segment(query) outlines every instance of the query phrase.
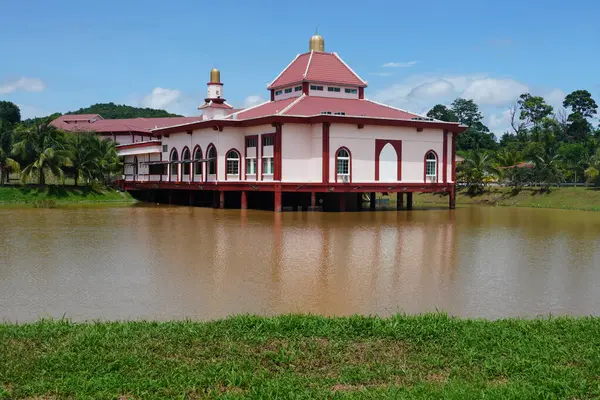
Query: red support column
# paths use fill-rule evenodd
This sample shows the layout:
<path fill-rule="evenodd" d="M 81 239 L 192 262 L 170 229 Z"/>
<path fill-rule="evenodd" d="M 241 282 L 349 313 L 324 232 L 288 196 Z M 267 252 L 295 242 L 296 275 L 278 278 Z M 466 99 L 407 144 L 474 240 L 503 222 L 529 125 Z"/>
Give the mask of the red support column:
<path fill-rule="evenodd" d="M 414 193 L 410 192 L 408 193 L 407 194 L 407 210 L 412 210 L 413 208 L 413 194 Z"/>
<path fill-rule="evenodd" d="M 397 195 L 397 210 L 400 210 L 404 208 L 404 193 L 398 192 Z"/>
<path fill-rule="evenodd" d="M 276 181 L 281 181 L 282 177 L 282 127 L 281 123 L 275 123 L 274 148 L 274 175 L 273 179 Z"/>
<path fill-rule="evenodd" d="M 246 191 L 242 191 L 241 194 L 241 208 L 242 210 L 246 210 L 247 208 L 247 193 Z"/>
<path fill-rule="evenodd" d="M 452 133 L 452 145 L 451 149 L 452 153 L 451 158 L 452 156 L 451 164 L 452 162 L 452 175 L 451 173 L 452 178 L 452 182 L 456 182 L 455 178 L 456 174 L 456 133 Z"/>
<path fill-rule="evenodd" d="M 280 188 L 276 188 L 274 192 L 274 211 L 277 212 L 281 212 L 282 210 L 282 193 Z"/>
<path fill-rule="evenodd" d="M 448 133 L 445 129 L 443 132 L 443 154 L 442 158 L 443 162 L 442 161 L 443 167 L 442 175 L 443 179 L 443 183 L 447 183 L 447 179 L 448 157 Z"/>
<path fill-rule="evenodd" d="M 455 209 L 456 207 L 456 199 L 455 186 L 452 186 L 450 191 L 449 194 L 449 209 Z"/>
<path fill-rule="evenodd" d="M 345 193 L 339 193 L 339 210 L 340 212 L 344 212 L 346 208 L 346 204 Z"/>
<path fill-rule="evenodd" d="M 219 207 L 220 209 L 224 209 L 225 207 L 225 193 L 224 191 L 220 191 L 219 194 Z"/>
<path fill-rule="evenodd" d="M 315 192 L 311 192 L 311 207 L 313 210 L 316 206 L 316 194 Z"/>
<path fill-rule="evenodd" d="M 375 192 L 371 192 L 370 195 L 370 210 L 375 210 L 376 208 L 376 194 Z"/>

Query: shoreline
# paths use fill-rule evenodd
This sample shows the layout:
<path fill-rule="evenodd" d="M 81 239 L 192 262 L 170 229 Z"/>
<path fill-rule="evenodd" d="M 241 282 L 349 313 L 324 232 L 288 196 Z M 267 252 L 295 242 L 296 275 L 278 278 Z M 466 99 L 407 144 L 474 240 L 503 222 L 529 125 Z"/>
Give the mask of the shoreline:
<path fill-rule="evenodd" d="M 138 202 L 128 193 L 105 187 L 47 185 L 42 187 L 41 186 L 22 186 L 0 186 L 0 207 L 23 207 L 52 208 L 57 206 L 74 205 L 115 204 L 121 203 L 128 204 Z"/>
<path fill-rule="evenodd" d="M 37 398 L 88 397 L 93 398 L 208 398 L 287 397 L 292 393 L 305 398 L 329 398 L 342 395 L 357 398 L 448 398 L 537 398 L 541 397 L 588 398 L 599 396 L 600 317 L 555 317 L 526 320 L 514 318 L 500 320 L 462 319 L 441 314 L 424 314 L 413 316 L 399 315 L 387 318 L 359 316 L 330 318 L 311 315 L 285 315 L 273 317 L 241 316 L 206 322 L 181 321 L 173 322 L 98 322 L 74 323 L 67 320 L 46 320 L 25 324 L 0 324 L 0 399 L 42 396 Z"/>

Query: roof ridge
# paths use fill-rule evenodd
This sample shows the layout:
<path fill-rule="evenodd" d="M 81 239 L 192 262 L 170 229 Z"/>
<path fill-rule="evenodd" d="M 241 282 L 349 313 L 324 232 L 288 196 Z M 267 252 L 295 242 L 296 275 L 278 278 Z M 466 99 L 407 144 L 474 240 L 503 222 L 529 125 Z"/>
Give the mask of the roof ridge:
<path fill-rule="evenodd" d="M 367 81 L 363 80 L 345 61 L 335 52 L 331 53 L 347 68 L 349 69 L 352 74 L 366 86 L 368 86 Z"/>
<path fill-rule="evenodd" d="M 307 65 L 305 71 L 303 75 L 303 80 L 305 80 L 307 76 L 310 65 L 312 60 L 313 54 L 314 51 L 312 50 L 311 49 L 309 59 L 307 63 Z"/>
<path fill-rule="evenodd" d="M 304 93 L 278 113 L 278 115 L 283 115 L 292 108 L 303 100 L 308 97 Z"/>
<path fill-rule="evenodd" d="M 227 115 L 226 117 L 231 117 L 233 120 L 233 116 L 236 116 L 241 113 L 254 109 L 263 105 L 271 102 L 272 101 L 268 100 L 261 103 L 255 105 L 238 111 Z"/>
<path fill-rule="evenodd" d="M 276 82 L 279 77 L 297 60 L 300 56 L 302 54 L 297 54 L 295 58 L 276 76 L 275 79 L 270 82 L 267 86 L 267 88 L 268 88 Z"/>
<path fill-rule="evenodd" d="M 396 107 L 392 106 L 382 103 L 369 99 L 365 98 L 360 100 L 366 101 L 385 107 L 399 111 L 405 112 L 405 113 L 414 115 L 425 118 L 429 118 L 420 114 L 409 111 Z"/>

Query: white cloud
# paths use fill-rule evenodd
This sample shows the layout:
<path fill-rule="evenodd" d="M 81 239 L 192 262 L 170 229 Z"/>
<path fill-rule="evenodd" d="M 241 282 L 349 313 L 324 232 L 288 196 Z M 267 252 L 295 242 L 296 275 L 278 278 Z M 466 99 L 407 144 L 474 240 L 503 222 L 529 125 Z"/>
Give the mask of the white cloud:
<path fill-rule="evenodd" d="M 22 90 L 28 92 L 41 92 L 45 90 L 46 84 L 42 80 L 37 78 L 22 77 L 16 80 L 7 82 L 0 86 L 0 94 L 9 94 L 14 92 L 18 90 Z"/>
<path fill-rule="evenodd" d="M 177 104 L 181 97 L 182 92 L 176 89 L 170 89 L 157 87 L 152 90 L 151 94 L 144 97 L 141 103 L 144 107 L 159 109 L 166 109 L 171 108 Z"/>
<path fill-rule="evenodd" d="M 44 117 L 49 115 L 54 113 L 45 109 L 45 108 L 33 105 L 23 104 L 17 104 L 20 110 L 22 120 L 32 118 Z"/>
<path fill-rule="evenodd" d="M 262 103 L 266 101 L 261 96 L 255 95 L 250 95 L 245 99 L 243 104 L 245 109 L 246 108 L 251 107 Z"/>
<path fill-rule="evenodd" d="M 486 78 L 473 81 L 462 94 L 462 97 L 473 100 L 480 105 L 502 105 L 516 100 L 520 94 L 528 92 L 529 88 L 525 85 L 512 79 L 502 79 Z"/>
<path fill-rule="evenodd" d="M 560 89 L 554 89 L 549 92 L 543 95 L 544 98 L 547 104 L 551 105 L 555 111 L 559 110 L 563 108 L 563 102 L 566 96 L 566 93 Z"/>
<path fill-rule="evenodd" d="M 401 68 L 405 68 L 410 67 L 415 65 L 419 62 L 417 61 L 410 61 L 406 62 L 388 62 L 383 64 L 382 67 L 389 68 L 396 68 L 400 67 Z"/>
<path fill-rule="evenodd" d="M 384 77 L 390 76 L 393 74 L 390 72 L 373 72 L 368 74 L 370 75 Z"/>
<path fill-rule="evenodd" d="M 510 127 L 511 116 L 509 108 L 499 112 L 491 113 L 487 119 L 486 124 L 491 131 L 497 133 L 503 133 L 510 130 L 511 126 Z"/>
<path fill-rule="evenodd" d="M 445 79 L 441 79 L 431 82 L 427 82 L 415 87 L 409 92 L 407 96 L 412 98 L 423 99 L 436 99 L 434 98 L 444 97 L 453 93 L 455 89 L 453 84 Z"/>

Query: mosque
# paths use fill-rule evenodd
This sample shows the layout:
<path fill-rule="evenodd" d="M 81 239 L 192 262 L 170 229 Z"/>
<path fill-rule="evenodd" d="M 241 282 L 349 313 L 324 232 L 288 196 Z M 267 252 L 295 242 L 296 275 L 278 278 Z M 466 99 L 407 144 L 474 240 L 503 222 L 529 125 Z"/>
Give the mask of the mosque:
<path fill-rule="evenodd" d="M 198 107 L 202 115 L 195 117 L 104 120 L 98 115 L 66 115 L 53 122 L 59 128 L 69 130 L 89 130 L 116 141 L 118 153 L 124 158 L 123 188 L 140 198 L 152 201 L 207 205 L 219 208 L 295 209 L 360 210 L 364 193 L 370 193 L 371 207 L 375 206 L 375 193 L 396 194 L 399 208 L 412 208 L 412 197 L 415 192 L 448 193 L 450 209 L 455 205 L 456 136 L 466 130 L 461 124 L 436 120 L 370 100 L 364 95 L 367 84 L 336 52 L 326 52 L 323 37 L 316 34 L 309 39 L 309 51 L 298 55 L 267 85 L 271 100 L 246 109 L 235 109 L 226 101 L 219 69 L 211 69 L 205 102 Z"/>

